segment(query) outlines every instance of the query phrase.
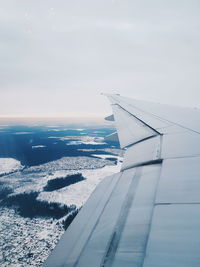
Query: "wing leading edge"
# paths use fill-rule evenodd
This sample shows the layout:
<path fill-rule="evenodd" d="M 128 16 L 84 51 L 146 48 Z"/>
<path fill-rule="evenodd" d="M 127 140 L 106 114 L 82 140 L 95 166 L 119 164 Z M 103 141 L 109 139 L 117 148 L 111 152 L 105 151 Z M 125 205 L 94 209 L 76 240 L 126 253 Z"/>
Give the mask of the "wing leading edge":
<path fill-rule="evenodd" d="M 78 266 L 83 267 L 93 266 L 106 267 L 142 267 L 177 267 L 200 266 L 200 176 L 200 145 L 199 110 L 184 109 L 128 99 L 117 95 L 108 95 L 113 107 L 113 113 L 121 146 L 126 148 L 124 160 L 120 173 L 106 178 L 99 184 L 87 202 L 73 221 L 44 265 L 50 267 Z"/>

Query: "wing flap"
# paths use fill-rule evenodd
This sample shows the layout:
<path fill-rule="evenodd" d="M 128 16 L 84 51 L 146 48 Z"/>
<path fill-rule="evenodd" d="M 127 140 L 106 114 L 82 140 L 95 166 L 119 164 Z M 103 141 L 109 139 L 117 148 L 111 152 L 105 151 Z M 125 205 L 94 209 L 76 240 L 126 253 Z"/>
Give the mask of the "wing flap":
<path fill-rule="evenodd" d="M 123 162 L 122 166 L 122 170 L 128 169 L 136 166 L 141 165 L 152 162 L 157 161 L 160 159 L 161 149 L 161 137 L 159 136 L 155 136 L 157 137 L 150 138 L 141 142 L 138 143 L 128 148 L 125 153 Z"/>
<path fill-rule="evenodd" d="M 112 106 L 113 110 L 118 134 L 121 147 L 125 147 L 149 137 L 157 135 L 158 133 L 152 129 L 147 126 L 139 120 L 129 113 L 118 106 L 116 105 Z"/>

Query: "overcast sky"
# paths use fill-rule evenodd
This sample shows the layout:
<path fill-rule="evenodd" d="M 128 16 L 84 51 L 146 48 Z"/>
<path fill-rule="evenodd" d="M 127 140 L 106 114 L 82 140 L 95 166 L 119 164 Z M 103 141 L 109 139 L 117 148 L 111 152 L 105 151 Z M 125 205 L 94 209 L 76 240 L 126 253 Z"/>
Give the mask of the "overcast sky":
<path fill-rule="evenodd" d="M 0 10 L 0 116 L 54 116 L 100 114 L 110 113 L 109 103 L 106 98 L 100 95 L 101 92 L 117 92 L 123 95 L 145 100 L 189 106 L 200 106 L 200 0 L 84 0 L 1 0 Z"/>

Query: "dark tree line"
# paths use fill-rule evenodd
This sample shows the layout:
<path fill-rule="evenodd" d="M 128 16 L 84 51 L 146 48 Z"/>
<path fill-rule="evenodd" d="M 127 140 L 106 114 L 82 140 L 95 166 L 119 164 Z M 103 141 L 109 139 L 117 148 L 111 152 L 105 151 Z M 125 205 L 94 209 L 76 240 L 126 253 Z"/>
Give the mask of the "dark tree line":
<path fill-rule="evenodd" d="M 58 178 L 52 179 L 48 181 L 46 186 L 44 187 L 44 191 L 52 191 L 68 186 L 72 184 L 74 184 L 83 180 L 85 180 L 81 173 L 77 173 L 77 174 L 68 175 L 65 177 Z"/>
<path fill-rule="evenodd" d="M 25 193 L 14 195 L 9 196 L 0 203 L 3 205 L 9 207 L 15 208 L 15 209 L 21 216 L 25 217 L 29 217 L 31 218 L 39 216 L 40 217 L 49 217 L 58 219 L 64 216 L 73 210 L 77 209 L 76 208 L 75 206 L 69 207 L 66 205 L 62 205 L 58 203 L 52 203 L 50 202 L 37 200 L 38 192 L 32 192 L 28 193 Z"/>

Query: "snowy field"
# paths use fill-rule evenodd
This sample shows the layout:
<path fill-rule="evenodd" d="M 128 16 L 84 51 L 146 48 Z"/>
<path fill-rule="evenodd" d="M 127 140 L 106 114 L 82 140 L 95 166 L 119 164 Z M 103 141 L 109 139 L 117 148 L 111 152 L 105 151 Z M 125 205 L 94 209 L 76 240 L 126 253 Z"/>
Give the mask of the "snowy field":
<path fill-rule="evenodd" d="M 0 128 L 0 231 L 0 266 L 5 267 L 40 267 L 52 250 L 79 210 L 84 204 L 100 182 L 107 176 L 111 175 L 119 171 L 123 155 L 118 144 L 109 143 L 104 141 L 104 136 L 109 135 L 115 129 L 107 127 L 82 127 L 83 125 L 77 127 L 58 126 L 53 124 L 49 126 L 13 126 L 5 125 Z"/>
<path fill-rule="evenodd" d="M 9 173 L 1 177 L 1 181 L 12 190 L 11 195 L 16 195 L 24 193 L 39 192 L 37 199 L 41 201 L 46 201 L 54 203 L 58 203 L 70 206 L 75 205 L 77 209 L 83 205 L 101 180 L 110 175 L 119 171 L 121 163 L 115 164 L 111 161 L 107 160 L 103 156 L 98 158 L 86 157 L 65 157 L 58 160 L 35 166 L 24 168 L 16 160 L 10 159 L 1 159 L 4 164 L 4 168 L 2 173 Z M 17 214 L 13 209 L 2 207 L 0 210 L 0 217 L 2 222 L 0 226 L 0 244 L 1 248 L 0 263 L 1 267 L 11 266 L 15 267 L 41 266 L 64 232 L 62 224 L 62 219 L 40 218 L 42 217 L 31 218 L 23 217 Z M 79 182 L 51 192 L 46 192 L 42 190 L 49 180 L 77 173 L 77 172 L 82 174 L 85 179 Z M 122 159 L 116 156 L 117 160 Z"/>
<path fill-rule="evenodd" d="M 15 171 L 23 169 L 23 167 L 19 161 L 15 159 L 11 158 L 0 158 L 0 175 L 4 175 L 10 173 L 15 172 Z"/>

